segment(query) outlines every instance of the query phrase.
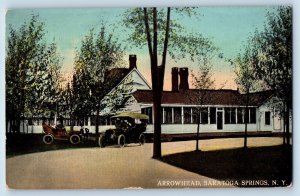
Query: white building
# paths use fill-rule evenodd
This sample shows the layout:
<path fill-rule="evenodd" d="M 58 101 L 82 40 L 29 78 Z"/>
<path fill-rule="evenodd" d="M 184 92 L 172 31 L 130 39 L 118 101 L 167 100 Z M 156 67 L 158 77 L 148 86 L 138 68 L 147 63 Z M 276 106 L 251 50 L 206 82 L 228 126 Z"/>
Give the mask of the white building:
<path fill-rule="evenodd" d="M 106 88 L 108 91 L 106 98 L 105 96 L 102 101 L 106 101 L 110 96 L 111 94 L 115 94 L 121 88 L 128 89 L 127 94 L 133 92 L 139 89 L 142 90 L 150 90 L 151 86 L 143 76 L 137 68 L 136 63 L 137 59 L 136 55 L 129 55 L 129 68 L 114 68 L 107 71 L 106 74 L 107 80 L 113 82 L 108 83 L 109 86 Z M 37 118 L 32 120 L 32 124 L 28 124 L 28 120 L 25 124 L 21 123 L 21 132 L 28 133 L 43 133 L 42 126 L 42 118 Z M 112 123 L 109 118 L 108 114 L 110 110 L 109 106 L 99 113 L 103 116 L 100 118 L 100 132 L 105 130 L 109 128 L 109 127 L 113 127 Z M 95 132 L 95 117 L 90 117 L 84 121 L 85 127 L 89 128 L 91 132 Z M 68 123 L 69 125 L 69 119 L 64 119 L 67 130 L 69 128 Z M 74 129 L 80 129 L 80 126 L 75 126 Z M 56 118 L 52 123 L 56 122 Z M 122 95 L 118 97 L 123 97 Z"/>
<path fill-rule="evenodd" d="M 188 78 L 188 68 L 182 68 L 178 69 L 176 67 L 172 69 L 172 91 L 164 91 L 162 95 L 162 109 L 161 111 L 162 133 L 195 133 L 197 129 L 197 122 L 199 119 L 201 133 L 210 132 L 243 132 L 245 128 L 244 122 L 248 120 L 248 132 L 259 131 L 283 132 L 283 120 L 273 110 L 268 107 L 268 102 L 272 99 L 273 93 L 269 91 L 256 92 L 249 95 L 248 114 L 248 119 L 246 119 L 245 110 L 246 112 L 246 95 L 241 93 L 237 90 L 205 90 L 189 89 Z M 153 133 L 152 90 L 136 90 L 130 99 L 130 103 L 127 107 L 127 110 L 144 113 L 150 116 L 147 132 Z M 178 86 L 178 75 L 180 75 L 180 83 Z"/>
<path fill-rule="evenodd" d="M 273 110 L 268 107 L 268 103 L 272 98 L 272 92 L 270 91 L 251 93 L 249 97 L 248 114 L 247 120 L 245 114 L 246 109 L 245 102 L 246 95 L 241 93 L 237 90 L 205 90 L 189 89 L 188 76 L 188 68 L 182 68 L 172 67 L 172 91 L 163 91 L 162 102 L 162 108 L 161 112 L 162 116 L 162 133 L 195 133 L 197 129 L 197 121 L 199 118 L 201 129 L 201 133 L 206 132 L 243 132 L 245 127 L 244 122 L 248 120 L 248 127 L 249 132 L 254 131 L 260 131 L 283 132 L 283 120 Z M 129 55 L 129 68 L 116 68 L 112 69 L 107 72 L 107 77 L 111 77 L 114 81 L 111 85 L 108 95 L 115 93 L 121 86 L 125 85 L 127 89 L 130 89 L 130 95 L 124 100 L 126 107 L 119 110 L 126 111 L 140 112 L 146 114 L 150 117 L 147 132 L 152 134 L 153 130 L 152 93 L 151 86 L 142 75 L 137 68 L 136 61 L 136 55 Z M 42 133 L 41 122 L 31 126 L 25 126 L 24 132 L 35 133 Z M 109 118 L 101 117 L 99 131 L 104 131 L 113 126 Z M 95 120 L 89 118 L 85 125 L 91 132 L 95 132 Z M 102 116 L 107 115 L 109 108 L 101 112 Z M 75 126 L 74 129 L 79 129 L 79 126 Z M 198 108 L 201 107 L 201 113 Z"/>

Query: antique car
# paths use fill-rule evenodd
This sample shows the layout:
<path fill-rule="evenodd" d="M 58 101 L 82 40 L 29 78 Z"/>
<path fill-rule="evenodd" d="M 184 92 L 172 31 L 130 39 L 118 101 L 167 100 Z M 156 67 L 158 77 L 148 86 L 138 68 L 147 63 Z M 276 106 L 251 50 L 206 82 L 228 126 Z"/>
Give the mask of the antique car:
<path fill-rule="evenodd" d="M 87 128 L 83 128 L 79 131 L 75 131 L 75 130 L 68 131 L 63 127 L 58 127 L 60 126 L 53 127 L 44 123 L 43 123 L 42 127 L 45 134 L 43 137 L 43 142 L 46 144 L 52 144 L 54 140 L 67 140 L 71 142 L 73 144 L 78 144 L 85 139 L 88 134 L 89 130 Z"/>
<path fill-rule="evenodd" d="M 148 118 L 148 116 L 143 114 L 130 112 L 124 112 L 111 117 L 111 119 L 115 124 L 115 128 L 106 130 L 104 133 L 100 133 L 98 140 L 98 145 L 102 148 L 108 145 L 112 145 L 116 144 L 120 146 L 118 147 L 123 147 L 127 144 L 132 143 L 138 143 L 142 146 L 145 142 L 145 137 L 144 133 L 146 130 Z"/>

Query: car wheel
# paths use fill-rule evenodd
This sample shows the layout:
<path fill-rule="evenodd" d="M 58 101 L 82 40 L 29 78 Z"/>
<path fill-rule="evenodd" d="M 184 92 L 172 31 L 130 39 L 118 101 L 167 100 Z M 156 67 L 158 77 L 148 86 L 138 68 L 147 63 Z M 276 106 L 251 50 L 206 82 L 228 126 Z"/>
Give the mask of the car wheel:
<path fill-rule="evenodd" d="M 100 134 L 100 135 L 98 139 L 98 144 L 100 148 L 104 148 L 105 146 L 105 135 L 104 134 Z"/>
<path fill-rule="evenodd" d="M 80 142 L 80 136 L 76 134 L 72 135 L 70 138 L 70 142 L 73 144 L 79 144 Z"/>
<path fill-rule="evenodd" d="M 118 144 L 121 148 L 125 146 L 126 142 L 125 140 L 125 136 L 122 134 L 118 136 Z"/>
<path fill-rule="evenodd" d="M 46 144 L 52 144 L 54 140 L 53 136 L 49 134 L 48 135 L 44 135 L 43 138 L 43 142 Z"/>
<path fill-rule="evenodd" d="M 145 136 L 142 132 L 139 136 L 139 143 L 140 145 L 144 145 L 145 141 Z"/>

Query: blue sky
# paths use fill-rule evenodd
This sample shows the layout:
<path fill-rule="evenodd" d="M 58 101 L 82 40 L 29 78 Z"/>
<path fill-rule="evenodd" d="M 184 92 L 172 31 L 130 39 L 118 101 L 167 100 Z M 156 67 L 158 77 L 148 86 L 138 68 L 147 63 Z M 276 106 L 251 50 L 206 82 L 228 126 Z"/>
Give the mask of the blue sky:
<path fill-rule="evenodd" d="M 46 42 L 56 42 L 58 46 L 58 50 L 63 59 L 63 71 L 68 75 L 72 72 L 73 65 L 76 49 L 80 48 L 80 42 L 92 27 L 97 31 L 103 23 L 107 25 L 109 30 L 114 30 L 114 35 L 120 39 L 122 43 L 129 44 L 125 41 L 128 35 L 125 33 L 124 28 L 120 25 L 121 15 L 126 9 L 107 8 L 97 9 L 61 9 L 37 9 L 31 10 L 21 9 L 11 10 L 7 12 L 6 19 L 6 26 L 10 25 L 14 28 L 20 27 L 24 22 L 29 20 L 33 14 L 38 14 L 41 21 L 45 22 Z M 274 7 L 266 6 L 258 6 L 232 7 L 229 6 L 225 7 L 201 7 L 198 9 L 200 16 L 191 18 L 185 17 L 181 17 L 173 13 L 172 17 L 178 17 L 180 21 L 185 27 L 189 31 L 200 33 L 212 40 L 215 45 L 226 58 L 234 58 L 246 43 L 247 39 L 256 29 L 261 30 L 265 21 L 265 16 L 268 11 L 272 11 Z M 233 71 L 231 66 L 223 60 L 216 58 L 213 62 L 214 77 L 218 85 L 226 83 L 224 88 L 235 88 Z M 138 62 L 138 67 L 147 80 L 150 81 L 150 68 L 149 59 L 146 48 L 143 50 L 132 48 L 127 50 L 127 54 L 137 54 Z M 166 70 L 166 76 L 165 89 L 170 89 L 170 69 L 174 66 L 187 66 L 196 71 L 197 62 L 191 62 L 187 59 L 182 59 L 176 62 L 168 58 Z M 126 55 L 125 60 L 128 60 Z"/>

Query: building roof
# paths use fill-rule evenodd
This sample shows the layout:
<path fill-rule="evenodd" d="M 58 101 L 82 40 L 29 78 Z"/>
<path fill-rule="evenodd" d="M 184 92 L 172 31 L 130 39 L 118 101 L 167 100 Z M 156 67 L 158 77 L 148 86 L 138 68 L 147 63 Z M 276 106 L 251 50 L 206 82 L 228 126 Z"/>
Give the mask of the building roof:
<path fill-rule="evenodd" d="M 187 90 L 175 92 L 173 91 L 164 91 L 162 97 L 162 104 L 169 104 L 192 105 L 234 105 L 239 106 L 245 105 L 246 98 L 245 94 L 241 94 L 236 90 L 230 90 L 226 89 L 218 90 L 204 90 L 191 89 Z M 261 91 L 263 92 L 251 93 L 249 97 L 249 106 L 260 106 L 272 95 L 271 91 Z M 135 99 L 140 103 L 145 103 L 152 104 L 153 102 L 152 90 L 137 90 L 132 94 Z"/>
<path fill-rule="evenodd" d="M 132 69 L 128 68 L 115 68 L 108 70 L 106 73 L 106 81 L 108 81 L 106 85 L 107 93 L 113 89 L 115 87 L 129 74 Z"/>
<path fill-rule="evenodd" d="M 139 113 L 133 112 L 123 112 L 121 113 L 120 113 L 112 117 L 112 118 L 123 117 L 128 117 L 136 119 L 141 119 L 148 120 L 149 118 L 147 115 Z"/>
<path fill-rule="evenodd" d="M 273 91 L 269 90 L 267 91 L 263 91 L 251 93 L 249 95 L 249 100 L 250 104 L 255 106 L 259 106 L 265 103 L 267 99 L 268 99 L 274 94 Z M 247 99 L 246 98 L 246 94 L 241 94 L 242 97 L 243 95 L 243 100 Z"/>

